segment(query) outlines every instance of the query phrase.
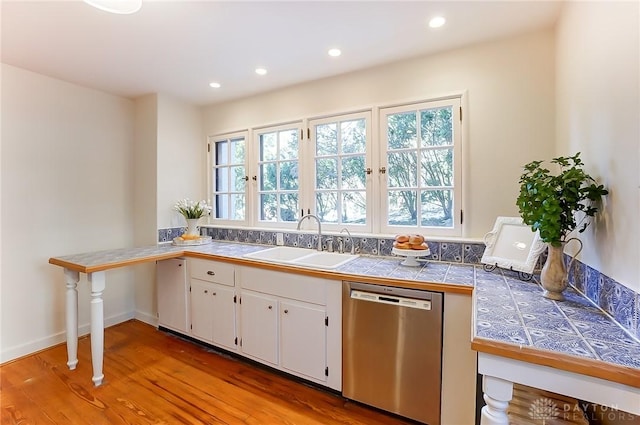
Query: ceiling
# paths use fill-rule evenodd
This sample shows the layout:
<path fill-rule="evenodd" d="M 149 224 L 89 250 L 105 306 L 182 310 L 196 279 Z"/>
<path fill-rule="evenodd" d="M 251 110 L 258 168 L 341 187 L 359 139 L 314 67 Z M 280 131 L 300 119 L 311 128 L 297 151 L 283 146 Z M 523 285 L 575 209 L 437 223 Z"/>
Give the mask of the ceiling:
<path fill-rule="evenodd" d="M 152 93 L 166 94 L 197 105 L 208 105 L 408 58 L 425 55 L 552 26 L 560 13 L 561 1 L 263 1 L 179 1 L 143 0 L 142 10 L 132 15 L 117 15 L 98 10 L 80 1 L 29 1 L 3 0 L 1 6 L 1 62 L 77 84 L 130 98 Z M 446 26 L 438 29 L 429 29 L 428 20 L 437 14 L 447 18 Z M 328 48 L 339 47 L 343 54 L 338 58 L 327 56 Z M 260 65 L 268 70 L 267 76 L 259 76 L 254 71 Z M 222 86 L 216 90 L 208 86 L 213 80 Z"/>

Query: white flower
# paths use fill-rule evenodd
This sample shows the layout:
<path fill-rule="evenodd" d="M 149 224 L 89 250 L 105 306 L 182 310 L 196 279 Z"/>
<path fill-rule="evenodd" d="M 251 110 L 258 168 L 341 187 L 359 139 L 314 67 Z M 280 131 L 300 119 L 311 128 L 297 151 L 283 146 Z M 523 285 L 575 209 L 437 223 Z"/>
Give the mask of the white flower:
<path fill-rule="evenodd" d="M 195 219 L 203 217 L 209 214 L 212 210 L 212 208 L 206 201 L 202 200 L 197 202 L 189 200 L 188 198 L 179 201 L 175 204 L 174 209 L 184 216 L 186 220 L 187 219 Z"/>

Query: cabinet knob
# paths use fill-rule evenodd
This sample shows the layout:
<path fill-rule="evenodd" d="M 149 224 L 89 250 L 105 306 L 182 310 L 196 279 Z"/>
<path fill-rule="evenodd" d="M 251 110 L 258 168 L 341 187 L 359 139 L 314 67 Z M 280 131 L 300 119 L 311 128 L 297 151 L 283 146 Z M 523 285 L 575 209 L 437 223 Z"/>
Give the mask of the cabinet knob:
<path fill-rule="evenodd" d="M 269 304 L 268 309 L 271 310 L 272 308 L 271 304 L 270 306 Z"/>
<path fill-rule="evenodd" d="M 215 274 L 215 272 L 213 271 L 207 271 L 207 275 L 214 276 Z"/>
<path fill-rule="evenodd" d="M 208 290 L 204 290 L 204 293 L 207 294 L 208 292 Z"/>
<path fill-rule="evenodd" d="M 284 312 L 286 315 L 288 313 L 288 309 L 285 309 Z"/>
<path fill-rule="evenodd" d="M 215 292 L 213 292 L 212 295 L 215 296 L 218 294 Z"/>

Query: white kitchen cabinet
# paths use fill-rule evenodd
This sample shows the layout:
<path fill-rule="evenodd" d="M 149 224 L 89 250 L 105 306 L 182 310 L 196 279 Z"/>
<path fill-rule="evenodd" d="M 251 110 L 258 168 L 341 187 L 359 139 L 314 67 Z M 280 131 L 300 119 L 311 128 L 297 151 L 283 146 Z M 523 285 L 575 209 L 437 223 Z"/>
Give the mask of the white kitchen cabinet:
<path fill-rule="evenodd" d="M 184 334 L 188 333 L 188 311 L 187 296 L 188 292 L 186 259 L 169 259 L 156 262 L 157 289 L 158 321 L 159 326 L 179 332 Z"/>
<path fill-rule="evenodd" d="M 235 267 L 230 264 L 207 260 L 197 259 L 190 259 L 189 266 L 191 293 L 191 335 L 196 338 L 220 347 L 230 350 L 236 350 L 237 335 L 236 314 Z"/>
<path fill-rule="evenodd" d="M 242 291 L 241 296 L 240 312 L 241 330 L 241 349 L 242 353 L 261 361 L 274 365 L 278 364 L 278 299 L 268 295 L 250 292 L 251 291 Z"/>
<path fill-rule="evenodd" d="M 327 357 L 326 352 L 326 307 L 289 300 L 282 300 L 279 305 L 280 313 L 280 330 L 279 334 L 280 350 L 280 364 L 286 370 L 300 374 L 322 381 L 326 380 Z"/>
<path fill-rule="evenodd" d="M 228 349 L 235 350 L 236 335 L 235 312 L 235 304 L 234 300 L 235 294 L 234 288 L 195 279 L 191 279 L 191 332 L 194 337 Z"/>
<path fill-rule="evenodd" d="M 281 272 L 239 266 L 236 271 L 237 284 L 240 289 L 241 302 L 239 306 L 241 327 L 242 353 L 278 369 L 340 391 L 342 383 L 341 346 L 342 325 L 341 316 L 341 282 Z"/>

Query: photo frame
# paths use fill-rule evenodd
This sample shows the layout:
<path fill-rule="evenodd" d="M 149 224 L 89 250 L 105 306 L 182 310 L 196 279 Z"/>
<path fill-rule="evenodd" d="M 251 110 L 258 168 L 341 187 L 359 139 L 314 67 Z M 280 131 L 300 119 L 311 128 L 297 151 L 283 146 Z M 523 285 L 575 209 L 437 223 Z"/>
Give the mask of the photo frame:
<path fill-rule="evenodd" d="M 535 232 L 527 225 L 523 223 L 521 217 L 503 217 L 501 216 L 496 218 L 493 229 L 485 235 L 484 240 L 486 247 L 480 262 L 486 265 L 491 269 L 497 267 L 508 269 L 528 274 L 532 274 L 534 270 L 539 256 L 546 248 L 546 244 L 541 240 L 537 231 Z"/>

